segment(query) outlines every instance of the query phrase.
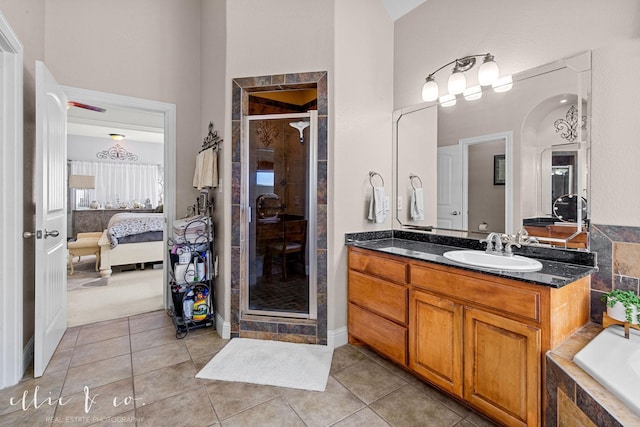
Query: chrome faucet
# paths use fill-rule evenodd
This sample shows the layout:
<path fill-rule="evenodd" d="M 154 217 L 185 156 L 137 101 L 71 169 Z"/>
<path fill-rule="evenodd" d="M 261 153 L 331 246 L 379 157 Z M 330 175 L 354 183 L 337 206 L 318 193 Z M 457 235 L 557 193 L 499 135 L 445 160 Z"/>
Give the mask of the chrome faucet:
<path fill-rule="evenodd" d="M 479 241 L 488 243 L 487 244 L 486 252 L 491 254 L 496 253 L 502 253 L 503 247 L 501 235 L 495 232 L 491 232 L 486 238 Z"/>

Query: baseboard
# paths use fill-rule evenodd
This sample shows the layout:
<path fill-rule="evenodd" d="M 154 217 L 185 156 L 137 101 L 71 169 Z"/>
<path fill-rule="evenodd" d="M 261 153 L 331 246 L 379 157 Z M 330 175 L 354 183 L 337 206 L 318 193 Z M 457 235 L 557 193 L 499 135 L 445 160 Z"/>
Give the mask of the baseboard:
<path fill-rule="evenodd" d="M 346 326 L 337 329 L 328 331 L 327 341 L 327 345 L 332 348 L 336 348 L 348 343 L 348 331 Z"/>
<path fill-rule="evenodd" d="M 34 351 L 34 337 L 32 336 L 27 343 L 23 350 L 23 363 L 22 376 L 23 376 L 33 361 Z"/>
<path fill-rule="evenodd" d="M 219 313 L 216 313 L 216 330 L 221 337 L 221 338 L 226 339 L 230 339 L 231 337 L 230 326 L 230 322 L 225 321 L 224 318 L 221 317 Z"/>

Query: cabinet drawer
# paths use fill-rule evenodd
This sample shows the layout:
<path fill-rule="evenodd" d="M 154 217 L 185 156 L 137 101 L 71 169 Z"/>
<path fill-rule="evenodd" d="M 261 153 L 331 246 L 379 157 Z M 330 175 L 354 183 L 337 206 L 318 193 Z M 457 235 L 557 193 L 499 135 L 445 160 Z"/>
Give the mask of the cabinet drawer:
<path fill-rule="evenodd" d="M 377 313 L 393 321 L 406 325 L 408 321 L 408 290 L 405 285 L 398 285 L 370 276 L 351 270 L 350 269 L 348 278 L 349 282 L 349 301 L 369 310 Z"/>
<path fill-rule="evenodd" d="M 477 279 L 444 271 L 428 268 L 421 265 L 411 264 L 411 278 L 414 285 L 446 295 L 478 304 L 539 322 L 540 318 L 540 303 L 541 297 L 540 292 L 512 286 L 491 281 Z"/>
<path fill-rule="evenodd" d="M 349 268 L 355 270 L 399 283 L 405 284 L 408 283 L 408 274 L 409 268 L 408 263 L 402 261 L 374 255 L 370 252 L 364 253 L 356 251 L 350 248 L 348 262 Z"/>
<path fill-rule="evenodd" d="M 382 317 L 367 311 L 349 302 L 348 309 L 348 330 L 350 335 L 354 337 L 403 366 L 407 366 L 407 329 Z"/>

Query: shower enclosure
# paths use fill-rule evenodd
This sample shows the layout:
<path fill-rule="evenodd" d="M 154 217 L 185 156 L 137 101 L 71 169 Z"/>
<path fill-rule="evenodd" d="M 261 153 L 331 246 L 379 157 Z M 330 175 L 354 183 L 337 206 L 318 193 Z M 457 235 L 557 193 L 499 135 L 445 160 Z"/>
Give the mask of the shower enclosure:
<path fill-rule="evenodd" d="M 247 281 L 243 295 L 244 312 L 248 314 L 313 319 L 317 318 L 316 297 L 317 261 L 315 255 L 317 238 L 316 234 L 317 154 L 317 111 L 310 111 L 306 113 L 296 113 L 247 116 L 245 145 L 247 178 L 245 177 L 248 212 L 246 228 L 247 244 Z"/>

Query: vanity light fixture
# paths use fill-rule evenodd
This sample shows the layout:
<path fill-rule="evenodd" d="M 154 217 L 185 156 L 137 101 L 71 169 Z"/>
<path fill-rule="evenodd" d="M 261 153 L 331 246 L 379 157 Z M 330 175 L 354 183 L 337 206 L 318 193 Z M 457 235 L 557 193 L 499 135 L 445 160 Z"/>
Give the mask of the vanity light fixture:
<path fill-rule="evenodd" d="M 455 105 L 455 102 L 451 103 L 450 96 L 461 94 L 468 100 L 472 100 L 479 99 L 482 95 L 481 86 L 485 86 L 494 85 L 499 79 L 499 67 L 490 53 L 485 54 L 471 55 L 456 59 L 444 65 L 428 75 L 422 88 L 422 97 L 424 101 L 429 102 L 438 100 L 439 98 L 439 88 L 434 76 L 439 71 L 455 63 L 452 73 L 449 77 L 447 87 L 449 93 L 439 99 L 445 98 L 445 102 L 449 104 L 448 106 Z M 479 86 L 477 86 L 467 89 L 466 84 L 466 78 L 464 73 L 475 66 L 477 57 L 483 57 L 483 62 L 478 71 L 478 78 Z M 499 86 L 504 89 L 504 85 Z"/>
<path fill-rule="evenodd" d="M 125 137 L 125 135 L 116 133 L 110 133 L 109 135 L 113 140 L 120 141 L 124 139 Z"/>

